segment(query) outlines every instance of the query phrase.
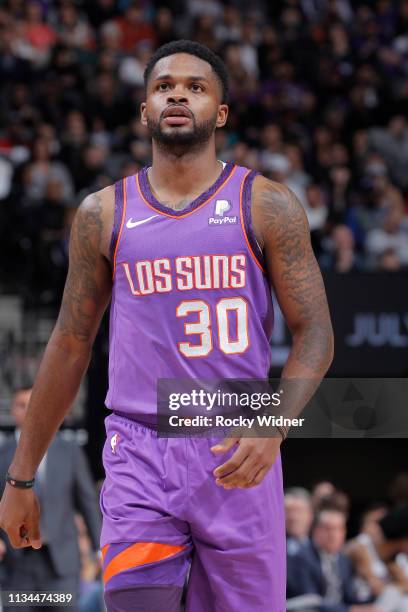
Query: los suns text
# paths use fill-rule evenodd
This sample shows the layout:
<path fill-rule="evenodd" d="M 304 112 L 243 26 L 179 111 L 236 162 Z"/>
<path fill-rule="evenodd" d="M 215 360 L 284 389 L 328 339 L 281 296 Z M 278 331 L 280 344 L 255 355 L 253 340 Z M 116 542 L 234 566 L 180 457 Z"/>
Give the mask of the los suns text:
<path fill-rule="evenodd" d="M 137 296 L 150 295 L 156 293 L 167 293 L 173 290 L 186 291 L 194 289 L 204 290 L 217 289 L 236 289 L 246 287 L 246 267 L 247 263 L 245 254 L 211 254 L 213 255 L 179 256 L 173 259 L 167 258 L 159 258 L 152 260 L 144 260 L 133 263 L 121 262 L 132 295 Z"/>

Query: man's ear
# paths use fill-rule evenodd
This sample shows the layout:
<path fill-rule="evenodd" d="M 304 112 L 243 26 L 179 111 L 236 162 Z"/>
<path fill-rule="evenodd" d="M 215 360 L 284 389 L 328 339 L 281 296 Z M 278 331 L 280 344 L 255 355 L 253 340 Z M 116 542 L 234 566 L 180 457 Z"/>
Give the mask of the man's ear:
<path fill-rule="evenodd" d="M 217 121 L 216 122 L 216 127 L 219 128 L 223 127 L 226 123 L 228 115 L 228 111 L 229 111 L 228 105 L 224 104 L 221 104 L 218 109 Z"/>
<path fill-rule="evenodd" d="M 147 121 L 146 108 L 147 106 L 145 102 L 142 102 L 140 106 L 140 114 L 141 122 L 143 126 L 147 126 Z"/>

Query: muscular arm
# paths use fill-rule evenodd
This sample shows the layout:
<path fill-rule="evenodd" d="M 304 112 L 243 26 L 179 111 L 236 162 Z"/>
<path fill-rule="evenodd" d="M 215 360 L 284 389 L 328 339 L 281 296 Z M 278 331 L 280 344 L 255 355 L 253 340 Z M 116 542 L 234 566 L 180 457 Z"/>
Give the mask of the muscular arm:
<path fill-rule="evenodd" d="M 258 176 L 254 181 L 252 193 L 252 217 L 255 234 L 265 256 L 268 275 L 285 320 L 291 332 L 293 341 L 291 350 L 282 372 L 282 379 L 296 379 L 290 387 L 291 402 L 284 407 L 285 413 L 292 417 L 297 416 L 314 392 L 329 367 L 333 357 L 333 333 L 323 280 L 311 247 L 309 226 L 303 208 L 293 193 L 285 186 Z"/>
<path fill-rule="evenodd" d="M 89 363 L 92 345 L 103 314 L 110 298 L 111 286 L 111 269 L 108 260 L 108 237 L 111 231 L 113 214 L 113 191 L 111 187 L 86 198 L 79 208 L 74 221 L 71 234 L 69 256 L 69 269 L 58 319 L 49 341 L 37 376 L 16 452 L 9 470 L 16 479 L 31 479 L 52 439 L 70 408 L 79 388 L 80 383 Z"/>
<path fill-rule="evenodd" d="M 304 211 L 292 192 L 285 187 L 258 176 L 254 181 L 252 192 L 252 219 L 256 237 L 265 254 L 268 275 L 282 311 L 293 337 L 293 344 L 282 374 L 281 386 L 284 390 L 278 410 L 283 416 L 293 418 L 299 414 L 313 394 L 331 363 L 333 352 L 333 334 L 322 277 L 311 247 L 309 228 Z M 276 460 L 282 438 L 235 438 L 231 437 L 211 448 L 213 453 L 223 453 L 238 442 L 238 449 L 230 459 L 214 470 L 217 484 L 226 488 L 257 486 Z"/>

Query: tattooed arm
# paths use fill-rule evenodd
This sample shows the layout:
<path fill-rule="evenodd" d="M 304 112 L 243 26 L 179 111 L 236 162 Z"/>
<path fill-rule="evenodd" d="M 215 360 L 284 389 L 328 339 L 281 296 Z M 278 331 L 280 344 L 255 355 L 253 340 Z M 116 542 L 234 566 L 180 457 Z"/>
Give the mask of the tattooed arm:
<path fill-rule="evenodd" d="M 254 180 L 252 214 L 256 237 L 265 255 L 268 274 L 284 317 L 293 337 L 293 346 L 282 373 L 283 378 L 305 378 L 322 379 L 330 364 L 333 356 L 333 333 L 323 280 L 311 247 L 309 226 L 303 208 L 292 191 L 283 185 L 268 180 L 263 177 L 258 177 Z"/>
<path fill-rule="evenodd" d="M 302 207 L 292 192 L 284 186 L 258 176 L 253 182 L 251 211 L 255 235 L 265 255 L 268 274 L 283 314 L 292 334 L 293 340 L 292 348 L 283 370 L 280 388 L 284 389 L 278 411 L 285 417 L 297 417 L 315 391 L 331 362 L 333 354 L 333 334 L 322 277 L 311 247 L 308 223 Z M 214 470 L 217 485 L 227 488 L 246 488 L 257 486 L 263 479 L 277 458 L 282 437 L 266 438 L 236 438 L 230 437 L 211 448 L 213 453 L 224 453 L 238 442 L 238 449 L 226 462 Z M 271 406 L 272 415 L 277 411 Z"/>
<path fill-rule="evenodd" d="M 69 269 L 58 319 L 47 346 L 35 383 L 16 452 L 8 472 L 17 480 L 31 480 L 46 450 L 72 404 L 78 391 L 80 383 L 89 363 L 92 346 L 102 317 L 110 298 L 111 288 L 111 267 L 109 261 L 109 243 L 113 219 L 114 197 L 113 187 L 109 187 L 86 198 L 79 208 L 74 221 L 71 233 L 69 259 Z M 0 526 L 6 530 L 13 546 L 18 547 L 39 544 L 38 519 L 38 504 L 32 489 L 17 489 L 7 485 L 0 506 Z M 28 535 L 21 536 L 21 529 Z"/>
<path fill-rule="evenodd" d="M 255 233 L 265 256 L 267 269 L 271 285 L 275 293 L 285 320 L 291 332 L 293 341 L 291 350 L 282 372 L 282 385 L 286 390 L 285 400 L 280 405 L 280 413 L 291 418 L 297 417 L 316 390 L 329 367 L 333 357 L 333 333 L 323 280 L 311 246 L 309 225 L 303 208 L 292 191 L 283 185 L 268 180 L 263 177 L 258 177 L 254 180 L 253 193 L 252 217 Z"/>

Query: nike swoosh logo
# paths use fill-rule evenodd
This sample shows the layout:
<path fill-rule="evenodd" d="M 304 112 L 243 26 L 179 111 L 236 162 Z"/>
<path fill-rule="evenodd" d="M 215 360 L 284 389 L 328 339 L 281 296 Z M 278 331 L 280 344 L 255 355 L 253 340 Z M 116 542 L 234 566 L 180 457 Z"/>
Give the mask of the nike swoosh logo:
<path fill-rule="evenodd" d="M 131 229 L 135 227 L 145 223 L 158 216 L 160 215 L 153 215 L 151 217 L 137 221 L 132 221 L 131 217 L 127 222 L 126 225 L 127 228 Z"/>

